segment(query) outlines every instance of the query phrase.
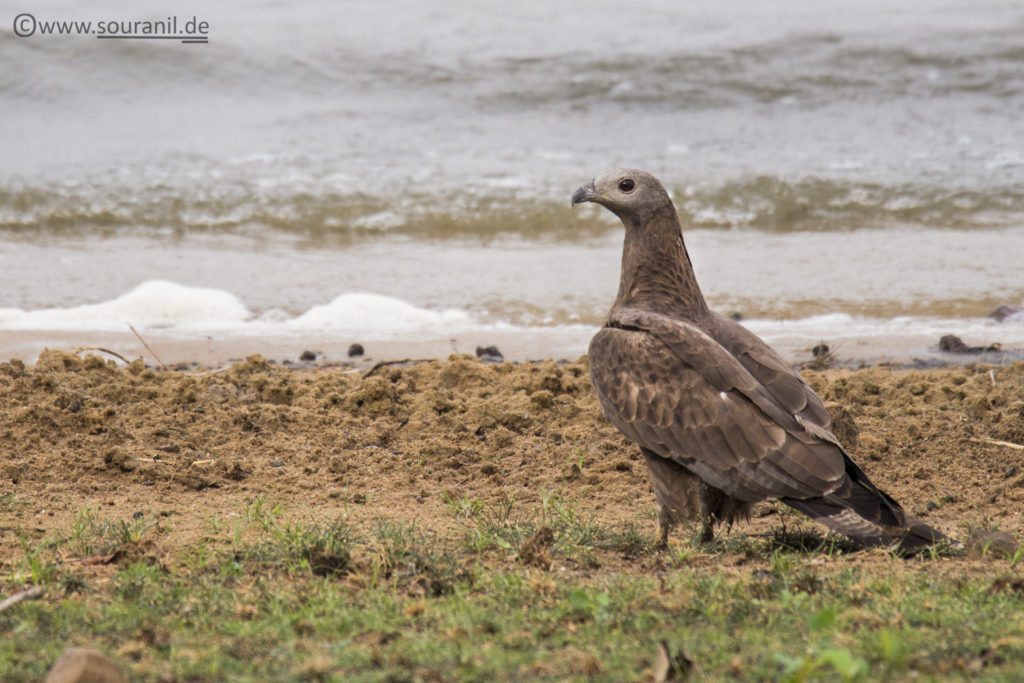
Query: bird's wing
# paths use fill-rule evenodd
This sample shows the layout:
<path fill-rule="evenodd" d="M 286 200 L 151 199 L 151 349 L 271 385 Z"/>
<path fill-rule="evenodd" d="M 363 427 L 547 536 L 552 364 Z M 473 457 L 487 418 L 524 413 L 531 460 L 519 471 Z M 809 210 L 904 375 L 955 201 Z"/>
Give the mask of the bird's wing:
<path fill-rule="evenodd" d="M 590 346 L 591 373 L 600 402 L 610 422 L 646 449 L 681 463 L 711 485 L 733 496 L 750 502 L 770 497 L 805 498 L 827 494 L 841 484 L 846 475 L 845 455 L 826 430 L 790 411 L 731 353 L 697 326 L 636 308 L 620 310 L 594 338 Z"/>
<path fill-rule="evenodd" d="M 815 425 L 825 430 L 829 429 L 830 417 L 823 403 L 799 373 L 795 372 L 778 353 L 752 332 L 735 321 L 717 314 L 712 314 L 713 337 L 742 364 L 772 397 L 790 414 L 799 415 L 804 422 Z"/>

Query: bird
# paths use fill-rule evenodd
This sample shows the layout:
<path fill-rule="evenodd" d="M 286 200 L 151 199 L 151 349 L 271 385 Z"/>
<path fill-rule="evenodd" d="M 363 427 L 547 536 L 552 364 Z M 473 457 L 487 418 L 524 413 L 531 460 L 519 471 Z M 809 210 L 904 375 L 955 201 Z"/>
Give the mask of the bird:
<path fill-rule="evenodd" d="M 674 204 L 661 183 L 650 173 L 634 169 L 611 169 L 574 191 L 570 207 L 590 201 L 616 214 L 625 228 L 619 289 L 606 321 L 590 342 L 588 354 L 592 382 L 606 419 L 640 448 L 647 466 L 658 509 L 659 545 L 667 546 L 669 532 L 679 523 L 696 520 L 701 523 L 701 542 L 711 542 L 717 525 L 748 518 L 754 503 L 775 498 L 854 542 L 859 548 L 884 547 L 906 557 L 946 539 L 940 532 L 907 513 L 897 501 L 874 485 L 830 430 L 830 417 L 823 403 L 810 386 L 775 350 L 741 324 L 710 309 L 697 283 Z"/>

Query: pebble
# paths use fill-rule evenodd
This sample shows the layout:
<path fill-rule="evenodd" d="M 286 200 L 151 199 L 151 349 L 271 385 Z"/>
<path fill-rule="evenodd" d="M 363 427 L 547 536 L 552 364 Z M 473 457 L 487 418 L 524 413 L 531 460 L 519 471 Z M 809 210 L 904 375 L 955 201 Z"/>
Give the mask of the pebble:
<path fill-rule="evenodd" d="M 355 343 L 348 348 L 347 357 L 356 357 L 364 355 L 364 348 L 361 344 Z"/>
<path fill-rule="evenodd" d="M 476 347 L 476 356 L 485 362 L 494 363 L 500 363 L 504 361 L 503 355 L 497 347 L 493 345 L 485 347 L 480 346 Z"/>

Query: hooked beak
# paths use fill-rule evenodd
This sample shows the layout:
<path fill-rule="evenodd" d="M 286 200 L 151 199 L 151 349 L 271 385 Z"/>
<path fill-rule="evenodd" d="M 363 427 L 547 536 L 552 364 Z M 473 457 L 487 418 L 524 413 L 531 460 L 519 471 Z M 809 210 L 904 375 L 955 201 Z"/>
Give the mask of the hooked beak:
<path fill-rule="evenodd" d="M 591 182 L 578 188 L 573 194 L 571 200 L 571 207 L 573 207 L 579 203 L 593 201 L 600 196 L 596 190 L 593 180 Z"/>

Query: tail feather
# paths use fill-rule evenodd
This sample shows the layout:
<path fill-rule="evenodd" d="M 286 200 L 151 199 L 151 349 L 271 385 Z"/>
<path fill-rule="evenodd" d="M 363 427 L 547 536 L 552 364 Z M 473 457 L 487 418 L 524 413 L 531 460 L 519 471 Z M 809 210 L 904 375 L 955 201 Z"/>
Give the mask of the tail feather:
<path fill-rule="evenodd" d="M 911 555 L 922 549 L 946 539 L 943 534 L 905 512 L 897 502 L 872 484 L 863 472 L 847 457 L 847 479 L 838 489 L 824 496 L 806 499 L 781 498 L 784 503 L 806 514 L 825 526 L 850 538 L 863 547 L 889 547 L 903 555 Z"/>

